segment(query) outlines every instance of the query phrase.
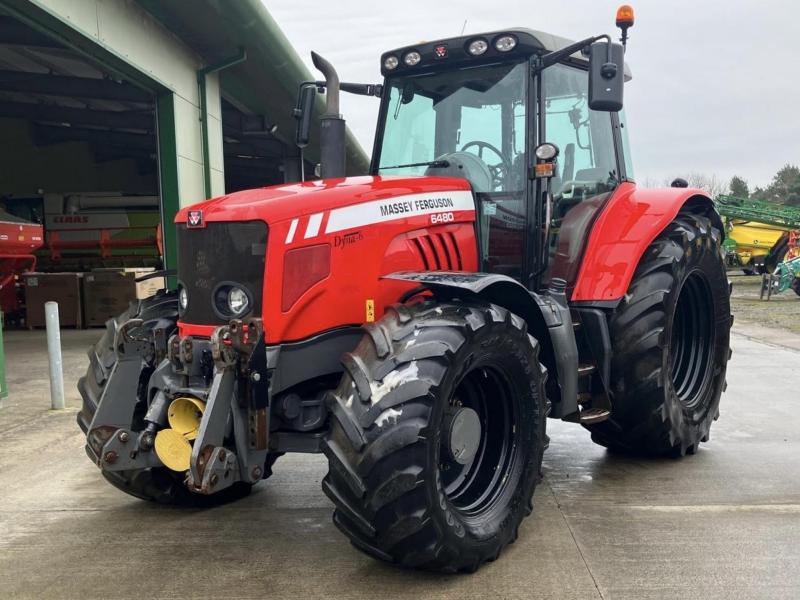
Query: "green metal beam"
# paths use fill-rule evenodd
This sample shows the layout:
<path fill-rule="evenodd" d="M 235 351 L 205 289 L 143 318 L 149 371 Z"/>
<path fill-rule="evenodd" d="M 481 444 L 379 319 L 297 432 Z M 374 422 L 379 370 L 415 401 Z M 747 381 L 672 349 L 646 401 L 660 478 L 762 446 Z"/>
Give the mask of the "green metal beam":
<path fill-rule="evenodd" d="M 0 408 L 2 405 L 2 399 L 7 397 L 8 393 L 6 380 L 5 365 L 4 343 L 3 338 L 3 314 L 0 310 Z"/>
<path fill-rule="evenodd" d="M 174 93 L 166 92 L 158 96 L 157 103 L 157 132 L 160 175 L 159 179 L 164 269 L 173 269 L 177 268 L 177 250 L 176 229 L 174 223 L 174 219 L 180 207 L 177 161 L 177 149 Z M 173 276 L 168 278 L 167 283 L 168 289 L 176 289 L 178 280 Z"/>
<path fill-rule="evenodd" d="M 715 201 L 716 208 L 721 215 L 730 218 L 751 221 L 788 229 L 800 229 L 800 207 L 791 206 L 778 204 L 774 202 L 758 200 L 750 198 L 739 198 L 727 195 L 719 195 Z"/>

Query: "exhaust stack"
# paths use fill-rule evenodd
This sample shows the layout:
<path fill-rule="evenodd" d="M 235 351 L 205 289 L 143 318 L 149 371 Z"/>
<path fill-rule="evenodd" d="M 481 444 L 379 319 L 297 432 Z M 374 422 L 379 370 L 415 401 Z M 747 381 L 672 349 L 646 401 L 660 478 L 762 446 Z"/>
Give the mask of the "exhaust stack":
<path fill-rule="evenodd" d="M 323 179 L 344 177 L 346 168 L 345 151 L 345 120 L 341 117 L 339 106 L 340 84 L 338 75 L 331 63 L 316 53 L 311 51 L 313 65 L 325 76 L 326 88 L 326 111 L 321 117 L 321 127 L 320 138 L 321 156 L 320 175 Z"/>

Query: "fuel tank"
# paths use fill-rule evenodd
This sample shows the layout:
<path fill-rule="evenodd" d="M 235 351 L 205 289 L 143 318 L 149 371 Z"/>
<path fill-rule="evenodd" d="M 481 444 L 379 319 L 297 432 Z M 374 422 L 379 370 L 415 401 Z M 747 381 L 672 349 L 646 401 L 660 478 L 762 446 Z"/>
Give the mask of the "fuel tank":
<path fill-rule="evenodd" d="M 240 284 L 252 295 L 250 312 L 236 318 L 262 317 L 267 343 L 298 341 L 331 329 L 375 321 L 413 285 L 406 282 L 382 279 L 383 275 L 406 270 L 476 271 L 478 267 L 474 198 L 468 182 L 459 178 L 429 177 L 358 177 L 291 184 L 238 192 L 182 209 L 176 216 L 179 282 L 187 289 L 188 303 L 178 323 L 181 335 L 205 336 L 232 317 L 219 302 L 221 286 Z"/>

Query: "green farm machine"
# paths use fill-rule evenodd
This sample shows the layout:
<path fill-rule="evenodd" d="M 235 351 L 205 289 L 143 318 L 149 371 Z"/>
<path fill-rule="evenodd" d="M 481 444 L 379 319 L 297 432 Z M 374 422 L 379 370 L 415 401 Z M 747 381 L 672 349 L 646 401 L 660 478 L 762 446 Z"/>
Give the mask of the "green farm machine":
<path fill-rule="evenodd" d="M 729 266 L 740 266 L 749 274 L 757 274 L 774 271 L 777 266 L 784 258 L 789 250 L 789 232 L 800 230 L 800 207 L 777 204 L 773 202 L 749 198 L 745 199 L 725 195 L 717 196 L 715 204 L 718 211 L 727 221 L 728 235 L 724 243 Z"/>
<path fill-rule="evenodd" d="M 777 204 L 773 202 L 722 195 L 716 198 L 715 204 L 718 211 L 727 221 L 728 236 L 723 244 L 728 265 L 733 267 L 740 266 L 748 274 L 762 274 L 761 298 L 769 299 L 773 294 L 792 289 L 800 296 L 800 207 Z"/>

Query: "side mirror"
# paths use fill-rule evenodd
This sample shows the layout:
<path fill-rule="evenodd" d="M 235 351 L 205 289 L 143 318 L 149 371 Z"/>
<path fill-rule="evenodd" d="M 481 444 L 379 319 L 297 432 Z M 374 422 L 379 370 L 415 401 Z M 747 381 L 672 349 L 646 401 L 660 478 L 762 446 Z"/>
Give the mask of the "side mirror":
<path fill-rule="evenodd" d="M 619 112 L 623 107 L 624 69 L 624 50 L 623 45 L 609 42 L 596 42 L 590 46 L 589 91 L 589 108 L 593 110 L 611 112 Z"/>
<path fill-rule="evenodd" d="M 317 92 L 315 85 L 307 85 L 301 88 L 297 105 L 293 112 L 294 119 L 297 119 L 296 136 L 296 144 L 299 148 L 303 148 L 308 145 L 310 137 L 311 120 Z"/>

